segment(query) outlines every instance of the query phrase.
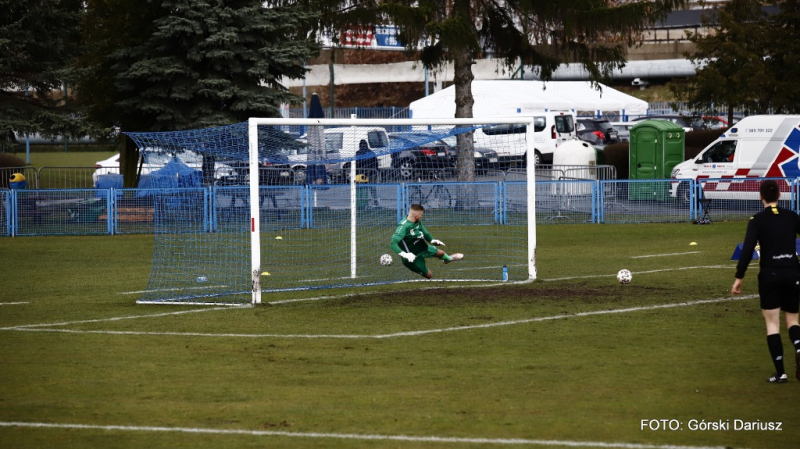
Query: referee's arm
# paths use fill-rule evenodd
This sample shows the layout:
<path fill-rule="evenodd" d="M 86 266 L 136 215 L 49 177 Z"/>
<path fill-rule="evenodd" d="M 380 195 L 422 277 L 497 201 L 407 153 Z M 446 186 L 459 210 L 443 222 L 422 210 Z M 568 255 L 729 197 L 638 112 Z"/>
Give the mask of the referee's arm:
<path fill-rule="evenodd" d="M 756 219 L 754 216 L 748 223 L 746 234 L 739 260 L 737 266 L 735 278 L 739 279 L 743 279 L 744 276 L 750 262 L 751 262 L 757 241 L 758 234 L 757 231 Z"/>
<path fill-rule="evenodd" d="M 734 282 L 731 289 L 731 294 L 736 295 L 741 293 L 742 280 L 748 267 L 753 255 L 757 241 L 757 229 L 755 217 L 752 217 L 748 224 L 742 251 L 741 251 Z"/>

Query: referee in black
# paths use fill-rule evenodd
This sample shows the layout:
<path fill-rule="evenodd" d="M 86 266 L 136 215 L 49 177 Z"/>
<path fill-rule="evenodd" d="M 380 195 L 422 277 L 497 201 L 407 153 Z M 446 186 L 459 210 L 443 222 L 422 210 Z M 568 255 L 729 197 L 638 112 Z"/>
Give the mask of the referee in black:
<path fill-rule="evenodd" d="M 767 380 L 772 383 L 786 383 L 788 379 L 784 369 L 782 340 L 780 334 L 780 310 L 784 311 L 788 333 L 796 352 L 796 377 L 800 381 L 800 325 L 798 325 L 798 311 L 800 307 L 800 267 L 796 253 L 796 235 L 800 233 L 800 217 L 793 211 L 776 206 L 781 194 L 777 181 L 767 180 L 760 185 L 760 198 L 766 209 L 751 217 L 747 229 L 731 293 L 735 295 L 741 292 L 742 280 L 752 258 L 757 242 L 760 246 L 760 271 L 758 277 L 758 287 L 762 312 L 765 319 L 767 334 L 767 343 L 776 371 L 774 375 Z"/>

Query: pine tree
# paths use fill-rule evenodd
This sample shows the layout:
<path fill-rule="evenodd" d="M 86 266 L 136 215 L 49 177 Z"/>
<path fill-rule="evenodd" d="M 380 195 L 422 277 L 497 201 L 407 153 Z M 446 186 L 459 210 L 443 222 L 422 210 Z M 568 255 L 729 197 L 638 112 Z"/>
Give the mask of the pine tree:
<path fill-rule="evenodd" d="M 317 43 L 297 30 L 308 29 L 314 13 L 301 11 L 295 7 L 264 7 L 263 2 L 252 0 L 165 0 L 144 3 L 138 0 L 111 0 L 107 1 L 90 1 L 90 17 L 106 22 L 87 27 L 87 37 L 98 47 L 88 63 L 95 69 L 84 79 L 83 90 L 92 89 L 92 85 L 101 84 L 105 90 L 84 97 L 93 103 L 95 117 L 115 120 L 123 130 L 150 131 L 179 130 L 231 124 L 254 116 L 276 117 L 280 103 L 299 101 L 279 81 L 281 77 L 298 78 L 304 74 L 303 61 L 318 52 Z M 132 185 L 131 162 L 138 158 L 132 145 L 126 145 L 123 167 L 126 172 L 126 185 Z M 120 39 L 112 25 L 125 17 L 133 20 L 121 25 L 132 34 Z M 109 8 L 108 3 L 117 3 L 126 14 L 121 16 L 120 8 Z"/>
<path fill-rule="evenodd" d="M 19 135 L 38 133 L 48 137 L 63 136 L 79 137 L 85 135 L 88 129 L 75 104 L 64 102 L 62 94 L 64 85 L 74 79 L 75 74 L 71 67 L 74 59 L 80 52 L 78 28 L 82 12 L 80 0 L 49 1 L 41 0 L 0 0 L 0 84 L 0 150 L 16 143 L 15 133 Z"/>

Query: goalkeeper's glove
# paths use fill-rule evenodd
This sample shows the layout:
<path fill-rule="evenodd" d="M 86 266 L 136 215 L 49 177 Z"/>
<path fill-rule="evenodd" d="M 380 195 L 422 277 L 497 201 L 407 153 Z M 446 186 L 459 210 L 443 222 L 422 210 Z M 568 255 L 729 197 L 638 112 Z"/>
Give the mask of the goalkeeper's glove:
<path fill-rule="evenodd" d="M 416 258 L 416 257 L 413 253 L 405 252 L 401 252 L 400 251 L 399 256 L 407 260 L 409 263 L 413 263 Z"/>
<path fill-rule="evenodd" d="M 436 239 L 432 239 L 430 243 L 433 245 L 438 246 L 446 246 L 445 243 L 440 240 Z"/>

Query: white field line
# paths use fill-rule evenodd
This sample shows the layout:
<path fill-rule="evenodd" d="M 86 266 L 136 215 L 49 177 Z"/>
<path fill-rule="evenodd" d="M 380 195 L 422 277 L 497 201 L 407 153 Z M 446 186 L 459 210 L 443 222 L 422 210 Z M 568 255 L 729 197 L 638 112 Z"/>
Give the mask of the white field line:
<path fill-rule="evenodd" d="M 631 272 L 634 274 L 646 274 L 663 272 L 688 270 L 703 269 L 734 269 L 735 267 L 731 265 L 712 265 L 710 266 L 700 266 L 686 267 L 663 269 Z M 577 276 L 556 278 L 544 279 L 540 279 L 541 281 L 548 282 L 568 280 L 610 277 L 616 276 L 616 272 L 615 274 L 603 275 L 593 275 Z"/>
<path fill-rule="evenodd" d="M 195 434 L 234 435 L 303 438 L 382 441 L 423 442 L 465 444 L 524 445 L 530 445 L 599 448 L 641 449 L 725 449 L 724 447 L 714 446 L 655 445 L 634 443 L 550 440 L 511 438 L 478 438 L 456 437 L 371 434 L 324 433 L 318 432 L 297 432 L 258 430 L 146 426 L 111 425 L 68 424 L 33 422 L 0 422 L 0 427 L 48 428 L 132 432 L 169 432 Z"/>
<path fill-rule="evenodd" d="M 118 294 L 126 295 L 139 294 L 155 292 L 183 291 L 184 290 L 200 290 L 204 289 L 225 288 L 228 286 L 223 284 L 221 285 L 208 285 L 193 287 L 186 287 L 163 289 L 149 290 L 135 291 L 125 292 L 121 292 Z"/>
<path fill-rule="evenodd" d="M 144 318 L 151 318 L 202 312 L 220 310 L 230 310 L 232 309 L 226 306 L 224 307 L 219 307 L 189 310 L 174 312 L 168 312 L 156 314 L 139 315 L 98 319 L 53 323 L 47 323 L 24 325 L 10 327 L 0 328 L 0 330 L 20 330 L 40 327 L 63 326 L 78 324 L 94 323 L 116 321 Z"/>
<path fill-rule="evenodd" d="M 5 305 L 18 305 L 27 304 L 30 302 L 7 302 L 5 303 L 0 303 L 0 306 Z"/>
<path fill-rule="evenodd" d="M 98 330 L 82 330 L 35 328 L 33 326 L 4 328 L 0 330 L 7 330 L 85 334 L 128 335 L 159 336 L 180 336 L 226 338 L 277 338 L 310 339 L 384 339 L 450 332 L 454 332 L 497 327 L 581 317 L 624 313 L 674 308 L 755 298 L 758 295 L 748 295 L 746 296 L 730 297 L 665 304 L 575 313 L 498 322 L 466 326 L 459 326 L 443 328 L 372 335 L 364 334 L 247 334 L 223 333 L 171 332 L 116 331 Z"/>
<path fill-rule="evenodd" d="M 652 255 L 632 256 L 631 259 L 649 258 L 658 257 L 676 256 L 680 255 L 697 254 L 701 253 L 701 251 L 690 251 L 688 252 L 674 253 L 656 254 Z"/>

